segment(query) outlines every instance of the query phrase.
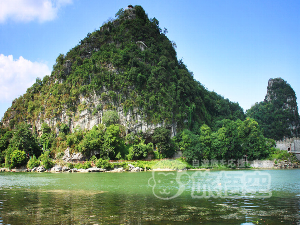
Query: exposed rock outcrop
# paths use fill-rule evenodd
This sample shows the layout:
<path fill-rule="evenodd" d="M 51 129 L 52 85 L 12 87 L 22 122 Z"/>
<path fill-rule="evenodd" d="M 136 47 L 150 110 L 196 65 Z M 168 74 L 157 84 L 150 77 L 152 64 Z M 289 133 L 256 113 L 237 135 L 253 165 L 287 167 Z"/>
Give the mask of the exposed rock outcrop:
<path fill-rule="evenodd" d="M 138 172 L 143 171 L 143 169 L 139 167 L 136 167 L 131 164 L 128 164 L 129 170 L 131 172 Z"/>
<path fill-rule="evenodd" d="M 41 134 L 41 129 L 43 122 L 47 123 L 51 127 L 56 127 L 56 123 L 64 123 L 69 125 L 72 133 L 77 127 L 83 130 L 85 129 L 90 130 L 94 126 L 102 123 L 102 118 L 106 110 L 102 109 L 96 112 L 89 108 L 87 108 L 81 111 L 77 111 L 74 116 L 69 116 L 66 109 L 58 116 L 47 119 L 38 119 L 35 123 L 36 128 Z M 165 127 L 171 130 L 171 135 L 172 137 L 176 135 L 177 124 L 165 124 L 164 122 L 156 124 L 151 123 L 147 123 L 142 115 L 137 108 L 133 108 L 133 110 L 126 113 L 122 107 L 116 105 L 115 107 L 120 119 L 120 124 L 126 128 L 126 134 L 132 132 L 136 133 L 140 131 L 144 133 L 153 134 L 155 128 L 161 127 Z M 93 97 L 88 97 L 80 96 L 80 104 L 92 105 L 96 106 L 101 105 L 106 105 L 101 98 L 102 97 L 95 94 Z M 59 131 L 57 128 L 57 134 Z"/>
<path fill-rule="evenodd" d="M 69 148 L 67 148 L 64 153 L 64 155 L 62 159 L 66 162 L 74 162 L 83 161 L 85 160 L 85 156 L 81 153 L 76 153 L 70 154 L 70 152 Z"/>

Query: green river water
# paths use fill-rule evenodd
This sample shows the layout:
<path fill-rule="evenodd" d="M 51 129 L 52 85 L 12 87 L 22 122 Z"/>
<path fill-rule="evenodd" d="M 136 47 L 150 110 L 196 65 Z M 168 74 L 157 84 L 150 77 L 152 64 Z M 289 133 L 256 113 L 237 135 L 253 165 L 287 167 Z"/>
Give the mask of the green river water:
<path fill-rule="evenodd" d="M 251 170 L 207 171 L 167 172 L 142 172 L 134 173 L 128 172 L 116 173 L 0 173 L 0 225 L 35 224 L 241 224 L 245 225 L 252 224 L 300 224 L 300 169 L 292 170 Z"/>

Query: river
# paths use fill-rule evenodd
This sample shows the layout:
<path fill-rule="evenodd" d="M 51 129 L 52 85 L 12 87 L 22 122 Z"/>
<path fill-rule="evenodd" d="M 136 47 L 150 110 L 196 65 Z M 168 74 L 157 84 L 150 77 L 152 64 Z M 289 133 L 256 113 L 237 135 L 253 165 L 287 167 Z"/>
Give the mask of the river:
<path fill-rule="evenodd" d="M 0 173 L 0 225 L 37 224 L 238 224 L 242 225 L 259 224 L 300 224 L 300 168 L 291 170 L 246 170 L 212 171 L 162 172 L 84 173 Z"/>

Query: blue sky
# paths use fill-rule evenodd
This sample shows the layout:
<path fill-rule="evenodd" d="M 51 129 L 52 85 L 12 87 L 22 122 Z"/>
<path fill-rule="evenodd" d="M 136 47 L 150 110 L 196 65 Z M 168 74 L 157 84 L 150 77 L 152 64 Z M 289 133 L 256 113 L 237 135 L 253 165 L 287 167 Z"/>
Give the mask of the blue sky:
<path fill-rule="evenodd" d="M 156 17 L 159 21 L 161 28 L 168 28 L 168 38 L 177 44 L 177 57 L 183 60 L 189 70 L 194 73 L 194 78 L 204 85 L 208 90 L 216 92 L 234 102 L 238 102 L 243 109 L 247 110 L 256 102 L 263 101 L 266 94 L 268 79 L 280 77 L 287 81 L 295 91 L 298 98 L 300 93 L 300 1 L 292 0 L 200 0 L 171 0 L 133 1 L 115 0 L 106 1 L 98 0 L 0 0 L 0 119 L 14 99 L 25 93 L 27 88 L 35 82 L 36 77 L 42 77 L 50 74 L 56 59 L 60 52 L 64 54 L 77 45 L 88 33 L 98 29 L 121 8 L 126 8 L 128 4 L 141 5 L 150 18 Z"/>

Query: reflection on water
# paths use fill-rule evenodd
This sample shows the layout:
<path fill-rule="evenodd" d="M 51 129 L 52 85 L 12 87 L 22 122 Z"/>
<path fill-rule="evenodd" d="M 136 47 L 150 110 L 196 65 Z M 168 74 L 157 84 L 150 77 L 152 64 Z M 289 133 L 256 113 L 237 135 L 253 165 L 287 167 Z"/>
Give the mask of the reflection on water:
<path fill-rule="evenodd" d="M 168 200 L 156 197 L 151 183 L 153 174 L 149 172 L 111 174 L 113 173 L 63 174 L 44 174 L 26 173 L 21 174 L 5 173 L 0 173 L 0 224 L 121 224 L 244 224 L 300 224 L 300 170 L 268 170 L 272 179 L 271 186 L 272 196 L 268 198 L 253 198 L 249 197 L 235 198 L 192 198 L 193 182 L 183 181 L 184 187 L 183 191 L 179 188 L 177 176 L 163 175 L 164 180 L 157 184 L 165 185 L 164 188 L 169 187 L 176 194 L 180 189 L 180 195 Z M 195 172 L 189 170 L 187 174 L 190 178 Z M 212 178 L 217 175 L 220 171 L 211 173 Z M 183 180 L 187 178 L 180 175 Z"/>

